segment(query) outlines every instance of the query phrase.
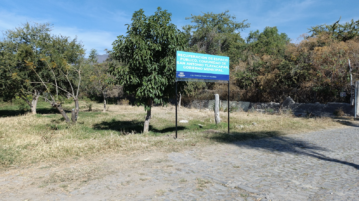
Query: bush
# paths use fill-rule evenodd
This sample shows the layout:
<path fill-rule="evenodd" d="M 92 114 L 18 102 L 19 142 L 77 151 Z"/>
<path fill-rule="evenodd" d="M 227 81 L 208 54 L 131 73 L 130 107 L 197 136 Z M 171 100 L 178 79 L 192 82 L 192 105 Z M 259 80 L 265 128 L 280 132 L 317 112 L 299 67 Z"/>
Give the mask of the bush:
<path fill-rule="evenodd" d="M 15 103 L 18 107 L 18 108 L 20 111 L 25 113 L 26 112 L 30 110 L 30 108 L 28 104 L 23 100 L 17 97 L 16 99 L 15 97 L 14 105 Z"/>
<path fill-rule="evenodd" d="M 120 105 L 129 105 L 129 100 L 125 98 L 126 99 L 121 99 L 119 102 Z"/>
<path fill-rule="evenodd" d="M 338 117 L 344 116 L 345 113 L 344 112 L 342 109 L 343 108 L 339 108 L 334 111 L 334 115 Z"/>

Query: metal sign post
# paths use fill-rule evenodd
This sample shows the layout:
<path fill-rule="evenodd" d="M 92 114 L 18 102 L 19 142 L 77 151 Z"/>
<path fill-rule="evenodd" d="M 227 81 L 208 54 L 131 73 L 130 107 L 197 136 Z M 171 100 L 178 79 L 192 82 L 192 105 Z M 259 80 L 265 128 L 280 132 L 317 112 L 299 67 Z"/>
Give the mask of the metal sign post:
<path fill-rule="evenodd" d="M 355 120 L 359 120 L 359 115 L 358 117 L 359 113 L 359 82 L 358 80 L 355 84 L 355 101 L 354 105 L 355 103 L 354 118 Z"/>
<path fill-rule="evenodd" d="M 227 107 L 228 117 L 228 134 L 230 134 L 230 104 L 229 100 L 230 94 L 230 83 L 228 80 L 228 103 Z"/>
<path fill-rule="evenodd" d="M 177 140 L 177 103 L 178 105 L 177 101 L 178 103 L 177 94 L 177 79 L 175 82 L 176 84 L 176 88 L 175 86 L 176 90 L 176 101 L 175 106 L 176 104 L 175 109 L 176 107 L 175 111 L 176 109 L 175 113 L 176 119 L 175 117 L 176 124 L 175 122 L 176 126 L 176 132 L 175 137 Z"/>
<path fill-rule="evenodd" d="M 230 92 L 229 83 L 229 57 L 223 56 L 212 55 L 196 53 L 180 51 L 177 51 L 176 54 L 176 88 L 176 131 L 175 138 L 177 138 L 177 106 L 178 102 L 177 93 L 177 81 L 193 81 L 216 82 L 228 82 L 228 105 L 227 109 L 228 113 L 228 134 L 230 131 L 230 117 L 229 113 L 230 107 L 229 96 Z"/>

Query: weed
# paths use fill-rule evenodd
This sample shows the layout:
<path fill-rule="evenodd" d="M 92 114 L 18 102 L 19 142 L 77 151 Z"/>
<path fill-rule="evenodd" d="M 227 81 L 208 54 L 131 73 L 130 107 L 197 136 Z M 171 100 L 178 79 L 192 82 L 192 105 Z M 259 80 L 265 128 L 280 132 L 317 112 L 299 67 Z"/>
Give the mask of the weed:
<path fill-rule="evenodd" d="M 90 167 L 76 168 L 69 168 L 62 171 L 53 173 L 49 175 L 49 177 L 42 182 L 41 186 L 46 186 L 52 184 L 56 184 L 61 183 L 60 187 L 64 188 L 68 187 L 68 183 L 73 182 L 78 182 L 79 184 L 83 184 L 95 179 L 99 179 L 106 175 L 105 171 L 100 171 L 103 170 L 99 167 L 93 166 L 88 166 Z"/>
<path fill-rule="evenodd" d="M 58 130 L 59 128 L 57 124 L 51 124 L 50 126 L 50 130 Z"/>
<path fill-rule="evenodd" d="M 235 112 L 239 110 L 239 106 L 235 105 L 230 105 L 230 113 Z"/>
<path fill-rule="evenodd" d="M 166 191 L 161 189 L 162 190 L 157 190 L 156 193 L 157 196 L 163 196 L 164 195 Z"/>
<path fill-rule="evenodd" d="M 313 117 L 314 116 L 313 113 L 308 110 L 306 110 L 305 113 L 306 113 L 306 117 L 309 118 Z"/>
<path fill-rule="evenodd" d="M 275 113 L 275 110 L 272 108 L 266 108 L 265 111 L 266 113 L 273 114 Z"/>
<path fill-rule="evenodd" d="M 129 105 L 129 100 L 127 99 L 121 99 L 119 102 L 120 105 Z"/>
<path fill-rule="evenodd" d="M 344 110 L 343 112 L 342 107 L 339 108 L 334 111 L 334 115 L 338 117 L 341 117 L 345 115 Z"/>
<path fill-rule="evenodd" d="M 197 183 L 197 190 L 202 191 L 203 191 L 204 188 L 207 188 L 207 185 L 212 183 L 211 181 L 198 178 L 196 179 Z"/>
<path fill-rule="evenodd" d="M 92 111 L 92 103 L 88 103 L 87 105 L 88 109 L 88 111 Z"/>
<path fill-rule="evenodd" d="M 19 159 L 20 153 L 15 149 L 11 147 L 4 147 L 0 149 L 0 165 L 4 167 L 7 167 L 11 165 L 17 160 Z"/>
<path fill-rule="evenodd" d="M 41 139 L 44 143 L 48 144 L 51 143 L 53 136 L 54 133 L 48 133 L 44 132 L 41 137 Z"/>
<path fill-rule="evenodd" d="M 187 182 L 187 180 L 183 178 L 178 181 L 182 183 Z"/>

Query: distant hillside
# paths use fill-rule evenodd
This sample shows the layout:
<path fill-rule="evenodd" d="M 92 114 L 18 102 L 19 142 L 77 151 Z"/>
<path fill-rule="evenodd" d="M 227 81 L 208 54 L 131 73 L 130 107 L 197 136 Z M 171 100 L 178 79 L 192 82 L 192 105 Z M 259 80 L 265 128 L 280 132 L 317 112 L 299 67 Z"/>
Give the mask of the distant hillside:
<path fill-rule="evenodd" d="M 104 61 L 110 56 L 105 54 L 103 55 L 97 55 L 97 62 L 100 63 L 104 62 Z"/>

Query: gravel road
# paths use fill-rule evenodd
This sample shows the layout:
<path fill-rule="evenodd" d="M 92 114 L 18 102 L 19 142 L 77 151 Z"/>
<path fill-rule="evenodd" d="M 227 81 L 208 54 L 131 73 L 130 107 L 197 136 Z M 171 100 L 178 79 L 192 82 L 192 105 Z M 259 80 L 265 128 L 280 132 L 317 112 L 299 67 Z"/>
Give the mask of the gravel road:
<path fill-rule="evenodd" d="M 219 144 L 202 148 L 193 147 L 193 149 L 184 152 L 162 153 L 153 153 L 141 156 L 124 159 L 119 157 L 108 159 L 95 163 L 110 171 L 106 175 L 92 178 L 84 184 L 73 181 L 68 183 L 53 183 L 41 188 L 40 184 L 32 181 L 44 178 L 61 169 L 49 169 L 33 168 L 26 171 L 13 171 L 2 173 L 0 179 L 0 200 L 297 200 L 359 200 L 359 127 L 353 125 L 345 128 L 306 133 L 226 144 Z"/>

